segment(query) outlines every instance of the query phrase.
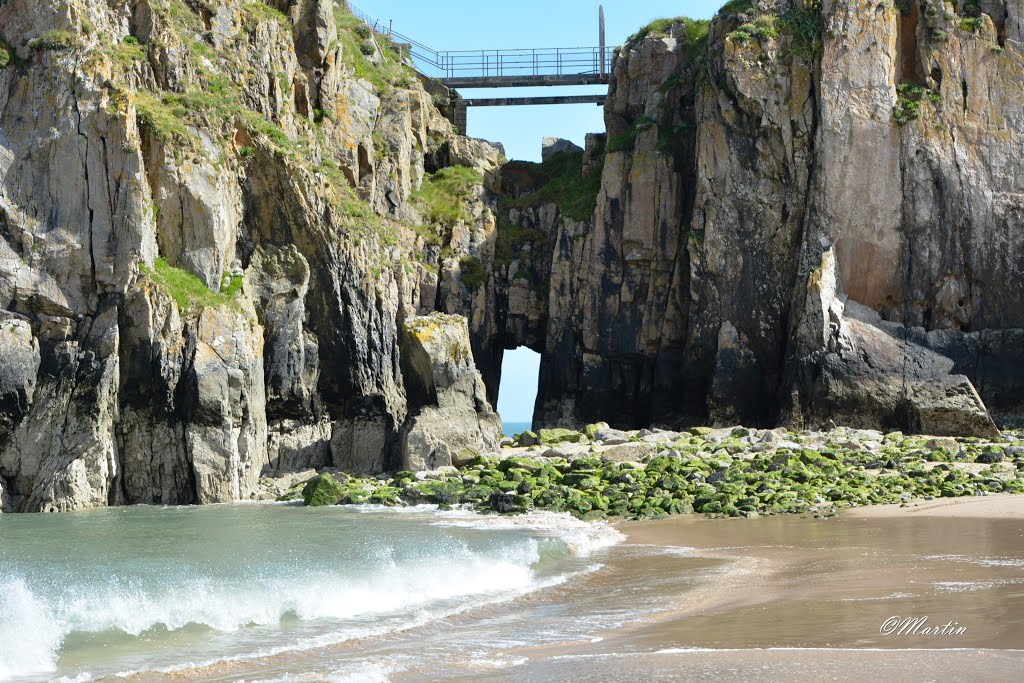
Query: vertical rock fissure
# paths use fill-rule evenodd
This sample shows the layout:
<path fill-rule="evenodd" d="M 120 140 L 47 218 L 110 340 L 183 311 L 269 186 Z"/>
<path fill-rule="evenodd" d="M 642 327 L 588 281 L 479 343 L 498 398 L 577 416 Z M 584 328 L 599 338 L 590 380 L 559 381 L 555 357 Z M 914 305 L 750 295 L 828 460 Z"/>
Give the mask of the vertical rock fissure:
<path fill-rule="evenodd" d="M 787 321 L 790 333 L 781 335 L 782 343 L 783 375 L 776 389 L 778 400 L 778 419 L 792 409 L 792 392 L 799 379 L 797 340 L 795 334 L 800 325 L 800 317 L 803 313 L 802 307 L 795 302 L 806 301 L 808 272 L 799 259 L 794 269 L 790 289 L 792 295 L 782 320 Z M 816 55 L 812 77 L 809 83 L 809 101 L 811 105 L 811 129 L 809 135 L 808 161 L 809 167 L 803 192 L 797 244 L 804 245 L 807 241 L 812 220 L 813 198 L 812 189 L 817 181 L 818 168 L 824 162 L 819 157 L 818 135 L 821 116 L 820 109 L 821 50 Z M 807 405 L 801 405 L 801 412 L 805 412 Z M 802 403 L 809 401 L 809 397 L 803 397 Z"/>
<path fill-rule="evenodd" d="M 88 136 L 82 131 L 82 115 L 77 90 L 79 82 L 79 75 L 77 69 L 72 73 L 70 94 L 73 99 L 76 119 L 76 133 L 84 140 L 85 148 L 83 169 L 86 198 L 86 204 L 88 212 L 88 251 L 90 262 L 90 273 L 92 284 L 92 293 L 93 300 L 89 303 L 95 307 L 95 298 L 98 294 L 97 270 L 94 249 L 94 229 L 95 211 L 93 207 L 92 184 L 90 179 L 89 158 L 91 147 Z"/>
<path fill-rule="evenodd" d="M 900 66 L 898 83 L 909 83 L 918 84 L 921 80 L 918 55 L 918 34 L 920 15 L 920 0 L 903 0 L 902 4 L 897 2 L 898 11 L 900 14 L 898 28 L 898 42 L 899 62 Z"/>

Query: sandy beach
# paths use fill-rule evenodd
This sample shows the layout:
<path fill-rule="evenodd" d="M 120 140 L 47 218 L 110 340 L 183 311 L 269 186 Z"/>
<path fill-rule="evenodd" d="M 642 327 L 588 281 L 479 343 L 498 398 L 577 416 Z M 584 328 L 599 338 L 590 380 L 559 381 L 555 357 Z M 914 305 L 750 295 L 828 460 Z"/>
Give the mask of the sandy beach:
<path fill-rule="evenodd" d="M 786 516 L 748 520 L 706 519 L 695 515 L 617 525 L 628 538 L 625 548 L 660 546 L 681 555 L 715 563 L 698 584 L 666 599 L 666 608 L 644 620 L 606 633 L 594 642 L 522 652 L 530 661 L 492 679 L 537 681 L 571 670 L 575 680 L 854 680 L 1012 680 L 1024 669 L 1024 496 L 988 496 L 851 509 L 832 519 Z M 630 575 L 639 583 L 649 574 L 673 572 L 670 559 L 663 563 L 609 562 L 608 576 Z"/>
<path fill-rule="evenodd" d="M 946 498 L 927 501 L 914 501 L 905 505 L 883 505 L 853 508 L 844 512 L 843 516 L 864 519 L 891 518 L 899 518 L 907 516 L 920 517 L 998 519 L 1016 518 L 1024 519 L 1024 495 L 992 495 L 950 499 Z"/>

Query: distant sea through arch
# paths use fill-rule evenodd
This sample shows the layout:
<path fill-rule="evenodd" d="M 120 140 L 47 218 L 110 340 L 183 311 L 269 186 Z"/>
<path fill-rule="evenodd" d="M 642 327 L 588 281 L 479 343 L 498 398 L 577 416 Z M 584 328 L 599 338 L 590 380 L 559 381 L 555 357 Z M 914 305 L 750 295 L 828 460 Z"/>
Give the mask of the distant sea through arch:
<path fill-rule="evenodd" d="M 513 436 L 522 433 L 522 432 L 531 430 L 532 426 L 532 421 L 503 421 L 503 433 L 507 436 Z"/>

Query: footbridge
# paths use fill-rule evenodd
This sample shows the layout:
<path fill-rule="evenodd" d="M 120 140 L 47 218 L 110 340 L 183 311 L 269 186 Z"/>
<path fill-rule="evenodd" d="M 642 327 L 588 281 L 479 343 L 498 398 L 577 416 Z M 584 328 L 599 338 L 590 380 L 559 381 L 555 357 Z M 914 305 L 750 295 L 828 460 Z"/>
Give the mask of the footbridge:
<path fill-rule="evenodd" d="M 349 2 L 349 10 L 376 33 L 385 36 L 405 51 L 412 66 L 425 76 L 436 80 L 449 89 L 508 88 L 607 85 L 610 81 L 610 70 L 616 48 L 606 46 L 605 17 L 602 5 L 599 9 L 599 27 L 598 46 L 592 47 L 458 51 L 437 51 L 395 30 L 392 21 L 385 24 Z M 455 123 L 462 132 L 466 132 L 467 107 L 478 107 L 571 104 L 592 104 L 603 106 L 607 95 L 560 95 L 540 97 L 463 98 L 453 91 Z"/>

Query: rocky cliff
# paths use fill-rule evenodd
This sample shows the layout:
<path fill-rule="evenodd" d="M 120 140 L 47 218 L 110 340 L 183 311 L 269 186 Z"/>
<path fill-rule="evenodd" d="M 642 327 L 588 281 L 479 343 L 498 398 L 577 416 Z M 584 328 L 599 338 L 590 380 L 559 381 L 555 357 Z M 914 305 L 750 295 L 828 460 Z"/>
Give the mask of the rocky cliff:
<path fill-rule="evenodd" d="M 499 424 L 494 413 L 504 350 L 526 345 L 543 353 L 536 421 L 544 426 L 606 421 L 619 428 L 698 423 L 821 426 L 831 421 L 862 427 L 991 436 L 993 419 L 1024 414 L 1023 168 L 1024 148 L 1024 4 L 1019 1 L 733 0 L 710 22 L 666 19 L 645 28 L 620 49 L 606 107 L 607 134 L 533 164 L 505 163 L 500 147 L 458 135 L 446 117 L 451 95 L 409 69 L 403 49 L 359 23 L 341 4 L 320 0 L 9 0 L 0 4 L 0 501 L 3 510 L 63 510 L 112 504 L 217 502 L 250 497 L 261 474 L 327 467 L 363 472 L 447 465 L 494 446 Z"/>
<path fill-rule="evenodd" d="M 403 373 L 403 324 L 415 315 L 433 311 L 445 278 L 461 289 L 461 280 L 447 275 L 484 236 L 488 222 L 481 181 L 503 159 L 500 148 L 459 136 L 440 112 L 445 93 L 429 94 L 398 48 L 360 24 L 342 5 L 320 0 L 60 0 L 46 3 L 12 0 L 0 4 L 0 439 L 0 489 L 5 510 L 59 510 L 127 503 L 205 503 L 247 498 L 262 472 L 329 465 L 370 472 L 401 465 L 406 430 L 425 439 L 421 404 L 410 405 Z M 432 175 L 452 165 L 462 174 L 467 214 L 443 224 L 428 213 Z M 472 392 L 457 394 L 464 422 L 480 411 L 476 448 L 492 445 L 499 431 L 489 406 Z M 463 356 L 459 365 L 472 376 L 472 356 Z"/>
<path fill-rule="evenodd" d="M 543 268 L 527 268 L 548 292 L 540 338 L 510 328 L 505 345 L 527 344 L 544 352 L 536 420 L 549 425 L 609 420 L 623 427 L 691 423 L 819 426 L 830 422 L 943 433 L 992 434 L 995 428 L 985 407 L 1003 418 L 1022 415 L 1024 380 L 1020 352 L 1024 323 L 1022 152 L 1024 148 L 1024 5 L 1014 0 L 974 3 L 771 0 L 730 2 L 712 22 L 666 20 L 647 27 L 624 46 L 616 62 L 606 110 L 608 141 L 596 211 L 582 226 L 549 201 L 527 215 L 508 215 L 519 226 L 543 223 Z"/>

